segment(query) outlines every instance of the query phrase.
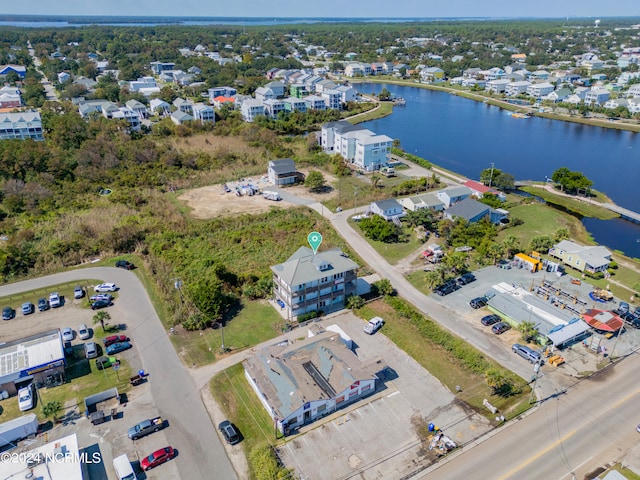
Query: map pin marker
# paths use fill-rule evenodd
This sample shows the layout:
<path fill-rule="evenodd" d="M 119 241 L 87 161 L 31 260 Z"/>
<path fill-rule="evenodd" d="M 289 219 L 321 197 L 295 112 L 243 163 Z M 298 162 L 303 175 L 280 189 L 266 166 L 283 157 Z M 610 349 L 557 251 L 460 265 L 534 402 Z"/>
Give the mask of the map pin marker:
<path fill-rule="evenodd" d="M 318 248 L 322 242 L 322 236 L 320 233 L 316 232 L 311 232 L 308 236 L 308 242 L 313 250 L 314 256 L 317 252 Z"/>

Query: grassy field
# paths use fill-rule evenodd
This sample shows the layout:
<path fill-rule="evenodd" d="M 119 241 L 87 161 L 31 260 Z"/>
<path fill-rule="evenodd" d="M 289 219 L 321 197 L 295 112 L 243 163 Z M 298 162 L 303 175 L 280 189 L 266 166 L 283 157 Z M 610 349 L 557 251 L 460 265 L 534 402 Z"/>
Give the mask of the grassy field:
<path fill-rule="evenodd" d="M 227 317 L 225 326 L 223 330 L 210 328 L 203 331 L 190 332 L 182 330 L 177 330 L 177 334 L 169 336 L 176 350 L 185 364 L 200 366 L 214 362 L 224 355 L 248 348 L 278 335 L 284 323 L 283 319 L 266 300 L 252 301 L 242 299 L 240 306 Z M 224 343 L 229 352 L 221 354 L 222 334 L 224 334 Z"/>
<path fill-rule="evenodd" d="M 379 241 L 375 241 L 364 236 L 363 232 L 361 231 L 356 222 L 350 220 L 351 223 L 355 230 L 384 258 L 392 265 L 396 264 L 401 260 L 416 251 L 424 242 L 417 240 L 416 236 L 413 232 L 412 228 L 408 227 L 403 227 L 403 231 L 407 239 L 405 242 L 393 243 L 386 243 Z"/>
<path fill-rule="evenodd" d="M 359 115 L 345 119 L 351 123 L 356 124 L 385 117 L 392 114 L 393 110 L 393 104 L 390 102 L 380 102 L 378 108 L 360 115 Z"/>
<path fill-rule="evenodd" d="M 257 446 L 276 443 L 275 428 L 271 419 L 245 378 L 242 364 L 237 364 L 216 375 L 210 382 L 210 389 L 213 396 L 226 415 L 238 428 L 244 439 L 239 445 L 244 451 L 246 457 Z"/>
<path fill-rule="evenodd" d="M 555 194 L 543 189 L 532 186 L 520 187 L 524 191 L 543 198 L 546 202 L 554 204 L 585 217 L 591 217 L 606 220 L 618 217 L 617 214 L 605 208 L 583 202 L 578 199 L 569 198 Z M 606 197 L 601 196 L 598 201 L 607 201 Z"/>
<path fill-rule="evenodd" d="M 445 349 L 422 336 L 416 327 L 408 320 L 402 317 L 381 299 L 368 304 L 357 312 L 362 318 L 367 319 L 377 315 L 382 316 L 385 320 L 384 333 L 390 339 L 402 350 L 406 352 L 435 377 L 452 392 L 456 392 L 456 385 L 462 388 L 456 396 L 467 403 L 475 410 L 490 419 L 494 417 L 482 404 L 485 397 L 508 418 L 513 418 L 530 408 L 528 401 L 530 390 L 528 386 L 524 386 L 523 392 L 518 395 L 506 398 L 494 395 L 482 376 L 472 373 L 456 361 L 452 360 L 451 356 Z"/>
<path fill-rule="evenodd" d="M 520 225 L 504 229 L 499 233 L 498 238 L 501 239 L 508 235 L 514 235 L 519 239 L 522 247 L 526 250 L 529 243 L 533 237 L 540 235 L 548 235 L 552 236 L 556 230 L 563 227 L 568 229 L 571 238 L 580 242 L 590 243 L 588 234 L 579 220 L 571 215 L 545 205 L 540 203 L 535 202 L 533 203 L 523 203 L 508 208 L 511 219 L 517 218 L 521 219 L 524 223 Z"/>
<path fill-rule="evenodd" d="M 82 345 L 74 345 L 74 360 L 70 361 L 65 373 L 68 382 L 60 386 L 49 388 L 38 388 L 38 398 L 35 408 L 27 413 L 35 413 L 41 423 L 47 419 L 42 413 L 42 406 L 48 402 L 59 401 L 64 408 L 58 413 L 58 417 L 62 417 L 69 408 L 77 406 L 81 414 L 85 411 L 83 401 L 85 397 L 112 388 L 116 387 L 119 393 L 125 393 L 131 389 L 129 381 L 131 374 L 131 368 L 126 360 L 120 360 L 120 369 L 116 371 L 110 368 L 100 371 L 96 369 L 94 359 L 89 361 L 84 356 L 84 351 Z M 8 421 L 23 414 L 19 410 L 16 396 L 0 401 L 0 422 Z"/>

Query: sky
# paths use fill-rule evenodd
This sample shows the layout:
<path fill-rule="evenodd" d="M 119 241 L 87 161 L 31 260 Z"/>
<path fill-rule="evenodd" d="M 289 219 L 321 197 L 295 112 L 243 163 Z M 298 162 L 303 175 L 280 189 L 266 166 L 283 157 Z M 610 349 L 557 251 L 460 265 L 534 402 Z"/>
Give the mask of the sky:
<path fill-rule="evenodd" d="M 324 0 L 320 1 L 304 0 L 75 0 L 29 0 L 17 1 L 1 0 L 0 14 L 60 15 L 161 16 L 263 17 L 334 17 L 338 18 L 353 17 L 375 18 L 458 17 L 589 17 L 640 16 L 640 0 L 538 0 L 534 1 L 512 0 L 491 0 L 487 1 L 471 0 Z"/>

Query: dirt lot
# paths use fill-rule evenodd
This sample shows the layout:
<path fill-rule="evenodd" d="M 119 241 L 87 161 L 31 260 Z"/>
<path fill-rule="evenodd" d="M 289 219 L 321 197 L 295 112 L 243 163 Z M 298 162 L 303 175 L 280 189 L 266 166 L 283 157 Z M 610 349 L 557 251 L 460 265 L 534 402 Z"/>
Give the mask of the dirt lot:
<path fill-rule="evenodd" d="M 228 182 L 227 185 L 231 192 L 226 192 L 222 183 L 186 191 L 177 198 L 186 204 L 192 211 L 194 218 L 205 219 L 241 213 L 260 213 L 268 211 L 272 207 L 289 208 L 295 205 L 318 201 L 325 201 L 333 198 L 337 195 L 337 191 L 331 190 L 324 193 L 312 193 L 302 185 L 295 186 L 282 189 L 274 187 L 265 177 L 259 178 L 248 178 L 241 182 Z M 235 187 L 252 184 L 263 190 L 276 190 L 286 193 L 282 201 L 276 202 L 266 200 L 260 195 L 246 196 L 248 195 L 239 196 L 235 195 Z M 337 179 L 323 172 L 328 185 Z M 291 196 L 303 201 L 297 202 L 286 201 Z M 308 174 L 307 170 L 301 172 Z"/>

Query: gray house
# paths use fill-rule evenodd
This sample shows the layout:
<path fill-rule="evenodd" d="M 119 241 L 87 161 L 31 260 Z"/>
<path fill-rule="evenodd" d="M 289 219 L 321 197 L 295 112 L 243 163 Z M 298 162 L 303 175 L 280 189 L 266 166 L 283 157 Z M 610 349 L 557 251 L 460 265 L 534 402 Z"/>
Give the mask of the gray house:
<path fill-rule="evenodd" d="M 401 217 L 406 215 L 402 207 L 399 202 L 394 199 L 389 199 L 370 203 L 370 209 L 371 213 L 376 214 L 382 217 L 386 220 L 390 220 Z"/>
<path fill-rule="evenodd" d="M 314 253 L 309 247 L 301 247 L 288 259 L 282 263 L 271 267 L 273 275 L 273 289 L 274 299 L 281 309 L 286 310 L 287 318 L 292 319 L 297 316 L 312 311 L 321 310 L 326 313 L 343 309 L 346 297 L 356 293 L 357 273 L 358 265 L 344 255 L 340 249 L 335 249 Z"/>
<path fill-rule="evenodd" d="M 501 219 L 506 216 L 506 212 L 503 210 L 495 210 L 487 205 L 470 198 L 467 198 L 447 208 L 444 212 L 444 218 L 452 220 L 457 217 L 462 218 L 470 223 L 475 223 L 486 217 L 493 223 L 499 223 Z"/>
<path fill-rule="evenodd" d="M 269 161 L 268 168 L 268 174 L 269 182 L 277 186 L 294 184 L 303 181 L 305 177 L 302 173 L 297 171 L 295 163 L 291 158 Z"/>

